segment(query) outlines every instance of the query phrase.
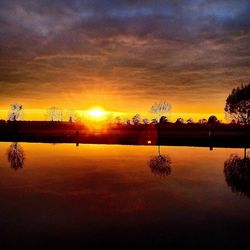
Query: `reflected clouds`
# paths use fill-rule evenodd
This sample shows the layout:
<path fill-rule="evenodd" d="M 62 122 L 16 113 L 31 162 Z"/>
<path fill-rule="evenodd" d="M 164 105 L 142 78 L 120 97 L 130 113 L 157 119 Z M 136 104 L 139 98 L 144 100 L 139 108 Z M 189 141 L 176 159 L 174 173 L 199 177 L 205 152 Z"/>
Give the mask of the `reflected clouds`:
<path fill-rule="evenodd" d="M 16 142 L 15 142 L 11 144 L 7 151 L 7 155 L 8 161 L 9 162 L 12 169 L 17 170 L 23 168 L 24 163 L 25 159 L 23 148 Z"/>
<path fill-rule="evenodd" d="M 228 186 L 231 187 L 232 192 L 240 193 L 250 198 L 250 157 L 245 155 L 244 158 L 242 158 L 235 154 L 233 154 L 225 161 L 224 166 L 224 170 L 225 180 Z"/>

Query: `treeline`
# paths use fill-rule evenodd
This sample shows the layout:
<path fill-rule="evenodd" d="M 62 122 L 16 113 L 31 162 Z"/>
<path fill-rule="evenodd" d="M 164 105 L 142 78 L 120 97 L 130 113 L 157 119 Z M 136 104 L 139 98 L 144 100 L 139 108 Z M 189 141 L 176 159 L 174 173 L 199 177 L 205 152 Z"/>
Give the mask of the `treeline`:
<path fill-rule="evenodd" d="M 195 129 L 197 128 L 202 129 L 215 128 L 215 127 L 219 129 L 231 128 L 250 127 L 250 123 L 243 126 L 239 123 L 232 123 L 228 124 L 217 122 L 213 122 L 199 123 L 201 122 L 193 123 L 175 122 L 175 123 L 164 121 L 166 122 L 152 123 L 141 123 L 139 122 L 135 124 L 130 122 L 129 124 L 120 122 L 121 123 L 111 123 L 107 124 L 109 128 L 118 129 L 125 129 L 132 128 L 136 129 L 155 128 L 159 129 L 184 128 L 191 128 Z M 89 127 L 88 125 L 81 122 L 77 122 L 55 121 L 10 121 L 0 120 L 0 129 L 10 129 L 14 128 L 23 129 L 28 129 L 32 130 L 36 129 L 49 130 L 53 129 L 66 130 L 79 130 L 88 129 Z"/>
<path fill-rule="evenodd" d="M 64 130 L 65 129 L 69 129 L 78 130 L 86 128 L 87 127 L 83 124 L 78 122 L 74 122 L 54 121 L 10 121 L 0 120 L 0 128 L 4 129 L 5 128 L 9 128 L 28 129 L 41 129 L 45 130 L 56 129 L 60 129 Z"/>
<path fill-rule="evenodd" d="M 227 122 L 228 120 L 233 125 L 237 123 L 238 124 L 246 125 L 250 123 L 250 84 L 244 85 L 242 84 L 240 87 L 234 88 L 227 98 L 224 110 L 225 112 Z M 117 116 L 113 121 L 113 114 L 107 116 L 107 120 L 105 122 L 108 124 L 125 125 L 129 126 L 134 125 L 136 126 L 141 124 L 145 125 L 168 124 L 169 122 L 167 116 L 170 112 L 172 108 L 171 104 L 170 104 L 165 101 L 161 101 L 153 104 L 150 110 L 151 116 L 156 117 L 151 120 L 145 118 L 141 119 L 141 115 L 139 114 L 134 115 L 130 120 L 130 118 L 122 121 L 121 117 Z M 47 115 L 50 121 L 32 122 L 33 126 L 50 126 L 54 127 L 68 124 L 79 124 L 76 126 L 80 126 L 79 123 L 81 121 L 75 112 L 72 110 L 68 112 L 68 119 L 69 123 L 63 122 L 64 118 L 64 110 L 56 107 L 52 107 L 47 110 Z M 22 119 L 24 106 L 21 104 L 14 103 L 10 105 L 10 109 L 8 113 L 8 121 L 16 122 L 20 122 Z M 204 118 L 199 120 L 197 124 L 219 124 L 223 122 L 219 121 L 215 115 L 211 115 L 208 120 Z M 192 118 L 187 119 L 186 121 L 181 117 L 176 120 L 175 124 L 195 124 Z M 4 124 L 4 120 L 0 122 Z"/>

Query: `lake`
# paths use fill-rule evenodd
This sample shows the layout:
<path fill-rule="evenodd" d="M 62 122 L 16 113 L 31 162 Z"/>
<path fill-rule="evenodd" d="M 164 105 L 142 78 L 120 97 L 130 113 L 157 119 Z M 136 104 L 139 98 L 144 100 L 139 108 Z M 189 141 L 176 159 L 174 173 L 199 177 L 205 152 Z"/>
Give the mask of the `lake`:
<path fill-rule="evenodd" d="M 196 248 L 209 249 L 240 249 L 249 244 L 250 212 L 250 176 L 236 178 L 233 163 L 244 156 L 244 149 L 219 148 L 175 147 L 161 146 L 159 157 L 157 146 L 94 145 L 80 144 L 78 147 L 74 144 L 5 143 L 0 142 L 0 249 L 73 249 L 77 248 L 84 249 L 102 248 L 106 247 L 120 249 L 151 249 L 192 249 Z"/>

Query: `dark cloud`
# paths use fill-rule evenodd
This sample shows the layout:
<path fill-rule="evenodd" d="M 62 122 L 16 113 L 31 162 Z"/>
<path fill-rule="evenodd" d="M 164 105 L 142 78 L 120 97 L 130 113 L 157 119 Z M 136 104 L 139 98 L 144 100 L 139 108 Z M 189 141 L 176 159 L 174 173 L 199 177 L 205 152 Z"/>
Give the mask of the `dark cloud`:
<path fill-rule="evenodd" d="M 1 98 L 8 100 L 7 94 L 12 97 L 24 94 L 27 99 L 37 93 L 52 97 L 53 91 L 83 91 L 100 87 L 100 83 L 106 84 L 107 88 L 118 94 L 128 97 L 136 95 L 141 99 L 153 99 L 159 96 L 166 96 L 171 91 L 172 101 L 181 100 L 185 97 L 191 100 L 203 100 L 216 101 L 215 91 L 220 97 L 220 102 L 227 95 L 228 91 L 240 81 L 250 81 L 250 17 L 250 4 L 248 0 L 207 1 L 203 0 L 179 1 L 117 1 L 113 0 L 91 1 L 70 0 L 42 1 L 35 1 L 1 0 L 0 5 L 0 76 Z"/>

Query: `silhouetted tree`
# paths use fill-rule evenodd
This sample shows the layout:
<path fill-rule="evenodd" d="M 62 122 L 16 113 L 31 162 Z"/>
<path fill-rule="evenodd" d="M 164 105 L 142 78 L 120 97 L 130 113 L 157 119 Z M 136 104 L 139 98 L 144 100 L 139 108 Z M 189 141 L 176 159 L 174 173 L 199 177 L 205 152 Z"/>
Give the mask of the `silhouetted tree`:
<path fill-rule="evenodd" d="M 151 124 L 155 124 L 154 125 L 158 123 L 157 118 L 156 120 L 155 118 L 151 120 Z"/>
<path fill-rule="evenodd" d="M 78 114 L 73 110 L 69 110 L 68 112 L 69 118 L 69 122 L 74 122 L 78 120 Z"/>
<path fill-rule="evenodd" d="M 14 168 L 12 169 L 17 170 L 23 167 L 25 158 L 24 156 L 24 152 L 21 146 L 16 142 L 11 144 L 7 152 L 7 156 L 8 160 L 10 163 L 11 168 Z"/>
<path fill-rule="evenodd" d="M 48 116 L 50 121 L 63 121 L 63 110 L 56 107 L 52 107 L 48 109 Z"/>
<path fill-rule="evenodd" d="M 10 105 L 10 109 L 8 113 L 8 120 L 12 121 L 16 121 L 20 120 L 23 114 L 23 105 L 15 103 Z"/>
<path fill-rule="evenodd" d="M 131 125 L 131 123 L 130 119 L 127 119 L 126 122 L 127 125 Z"/>
<path fill-rule="evenodd" d="M 166 116 L 161 116 L 159 123 L 161 124 L 169 122 L 168 121 L 168 120 Z"/>
<path fill-rule="evenodd" d="M 140 122 L 140 116 L 141 115 L 137 114 L 132 118 L 132 121 L 134 125 L 138 125 Z"/>
<path fill-rule="evenodd" d="M 165 101 L 161 101 L 159 102 L 155 102 L 151 107 L 150 112 L 157 115 L 158 116 L 158 120 L 161 116 L 165 115 L 171 111 L 171 104 L 170 104 Z"/>
<path fill-rule="evenodd" d="M 241 158 L 237 155 L 232 155 L 225 161 L 224 166 L 224 173 L 226 182 L 233 192 L 238 192 L 247 196 L 250 197 L 250 158 L 245 154 L 244 158 Z"/>
<path fill-rule="evenodd" d="M 207 119 L 203 118 L 204 119 L 201 119 L 197 122 L 200 124 L 207 124 Z"/>
<path fill-rule="evenodd" d="M 187 124 L 191 124 L 194 123 L 192 118 L 189 118 L 186 122 Z"/>
<path fill-rule="evenodd" d="M 149 120 L 146 118 L 145 117 L 142 121 L 144 125 L 145 125 L 149 124 Z"/>
<path fill-rule="evenodd" d="M 179 118 L 176 120 L 176 124 L 183 124 L 184 123 L 184 119 L 183 118 Z"/>
<path fill-rule="evenodd" d="M 241 85 L 240 87 L 234 88 L 227 98 L 226 100 L 226 104 L 224 109 L 227 115 L 240 123 L 246 124 L 250 122 L 250 84 L 246 85 Z"/>
<path fill-rule="evenodd" d="M 210 116 L 207 122 L 209 124 L 215 124 L 219 123 L 219 121 L 215 115 L 211 115 L 213 116 Z"/>

